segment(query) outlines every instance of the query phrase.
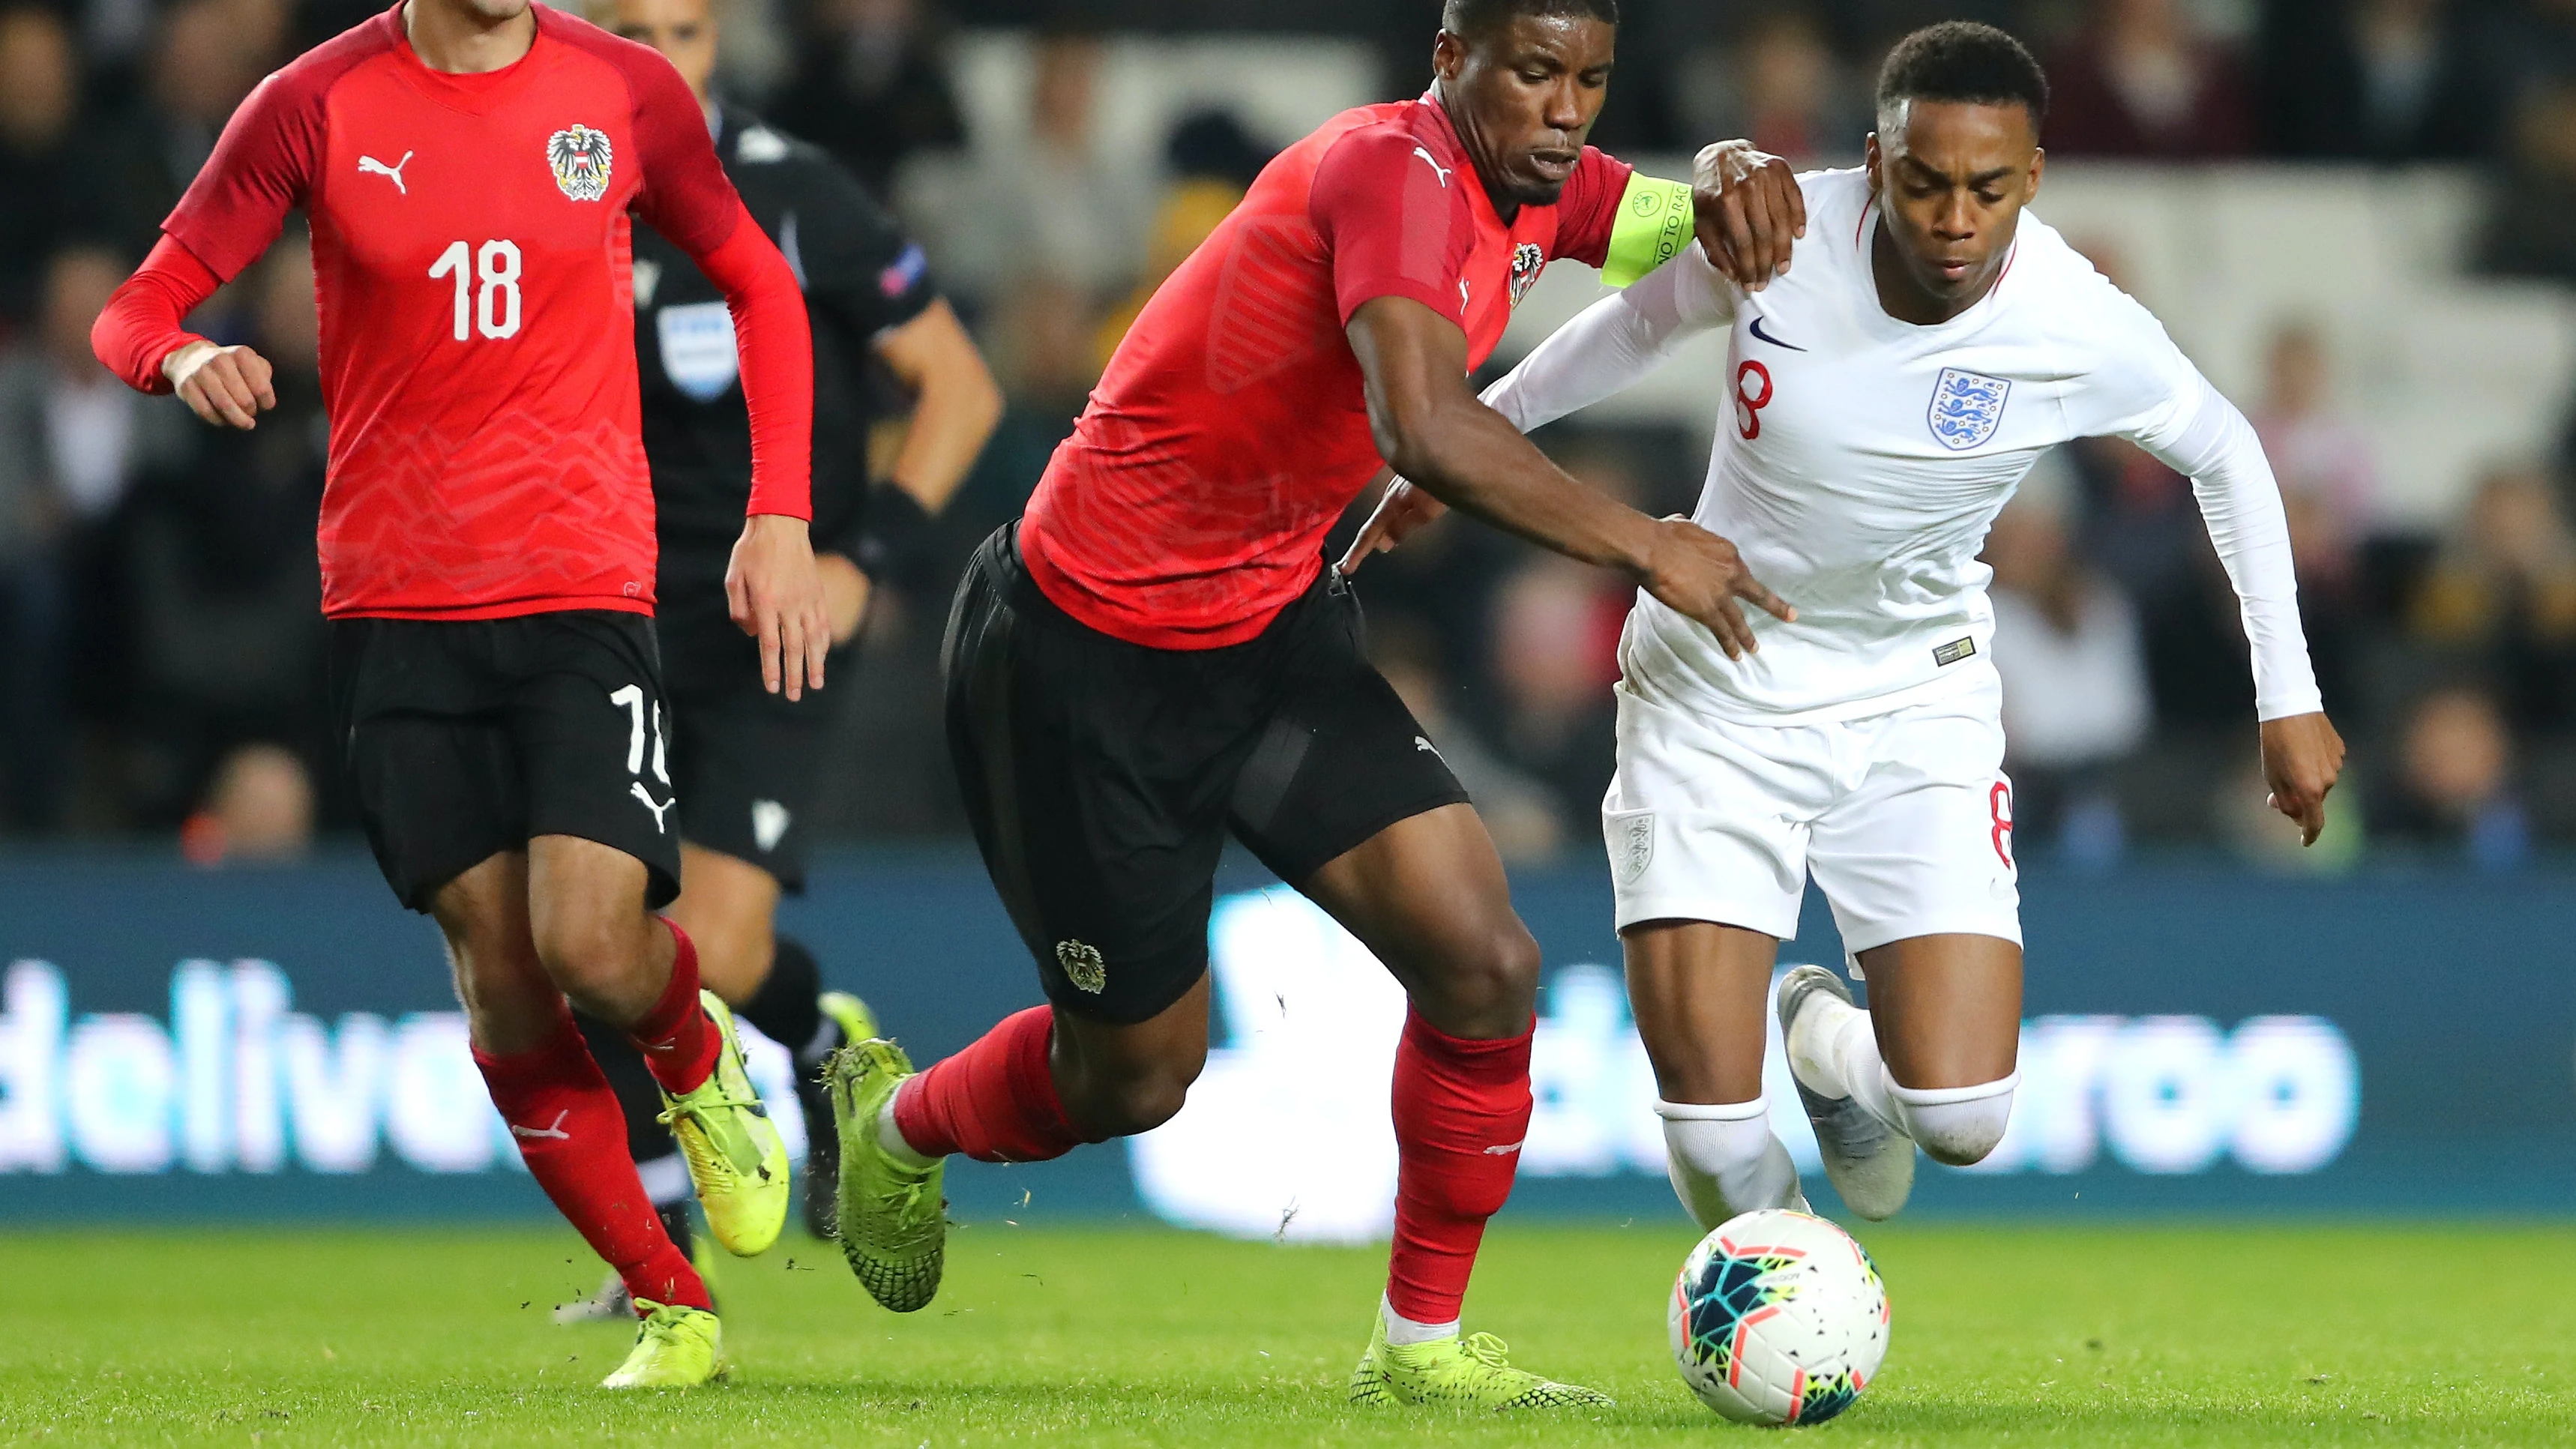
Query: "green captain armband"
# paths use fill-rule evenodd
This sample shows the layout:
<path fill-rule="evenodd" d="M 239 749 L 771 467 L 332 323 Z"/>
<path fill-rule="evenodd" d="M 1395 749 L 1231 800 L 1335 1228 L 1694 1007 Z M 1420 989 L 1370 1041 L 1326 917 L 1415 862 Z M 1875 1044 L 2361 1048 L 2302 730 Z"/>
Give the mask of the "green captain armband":
<path fill-rule="evenodd" d="M 1678 254 L 1694 235 L 1694 207 L 1690 185 L 1632 174 L 1620 200 L 1601 276 L 1605 285 L 1625 288 Z"/>

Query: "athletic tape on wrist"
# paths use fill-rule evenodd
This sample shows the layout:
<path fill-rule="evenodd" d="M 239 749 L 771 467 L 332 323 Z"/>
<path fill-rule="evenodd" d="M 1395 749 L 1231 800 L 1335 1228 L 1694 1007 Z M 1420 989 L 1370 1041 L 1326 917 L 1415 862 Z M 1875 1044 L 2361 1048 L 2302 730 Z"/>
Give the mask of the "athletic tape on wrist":
<path fill-rule="evenodd" d="M 1637 281 L 1676 255 L 1692 239 L 1695 210 L 1690 186 L 1684 183 L 1653 178 L 1633 173 L 1620 200 L 1602 273 L 1604 284 L 1621 288 Z"/>

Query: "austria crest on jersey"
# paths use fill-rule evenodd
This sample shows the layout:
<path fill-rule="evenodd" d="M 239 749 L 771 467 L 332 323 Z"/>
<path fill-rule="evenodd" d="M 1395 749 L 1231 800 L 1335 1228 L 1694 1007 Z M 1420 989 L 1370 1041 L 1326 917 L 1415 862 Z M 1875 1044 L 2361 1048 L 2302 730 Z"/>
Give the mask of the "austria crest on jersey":
<path fill-rule="evenodd" d="M 609 136 L 585 125 L 578 124 L 552 134 L 547 145 L 547 160 L 559 188 L 573 201 L 599 201 L 605 196 L 610 182 L 613 154 Z"/>
<path fill-rule="evenodd" d="M 1516 309 L 1543 271 L 1546 260 L 1545 252 L 1536 243 L 1522 242 L 1515 247 L 1508 285 L 1509 302 Z"/>
<path fill-rule="evenodd" d="M 1928 409 L 1928 423 L 1933 436 L 1944 446 L 1957 452 L 1972 449 L 1987 442 L 1996 432 L 2003 414 L 2010 386 L 2009 381 L 1946 366 L 1941 370 Z"/>

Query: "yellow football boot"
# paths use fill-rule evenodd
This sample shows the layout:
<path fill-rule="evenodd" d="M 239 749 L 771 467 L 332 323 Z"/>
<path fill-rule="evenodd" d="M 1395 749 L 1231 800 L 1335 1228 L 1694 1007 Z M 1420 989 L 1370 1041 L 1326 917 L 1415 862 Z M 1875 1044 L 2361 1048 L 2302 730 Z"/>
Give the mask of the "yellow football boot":
<path fill-rule="evenodd" d="M 637 1343 L 621 1366 L 602 1382 L 605 1388 L 690 1388 L 721 1381 L 729 1371 L 721 1356 L 720 1327 L 717 1315 L 697 1308 L 638 1299 L 635 1305 L 648 1313 L 641 1323 Z"/>
<path fill-rule="evenodd" d="M 748 1257 L 766 1251 L 778 1239 L 786 1218 L 792 1188 L 784 1142 L 747 1075 L 731 1012 L 713 992 L 701 991 L 701 1005 L 721 1034 L 722 1045 L 715 1068 L 700 1086 L 679 1096 L 663 1093 L 665 1109 L 657 1119 L 670 1128 L 681 1149 L 712 1238 L 733 1255 Z"/>

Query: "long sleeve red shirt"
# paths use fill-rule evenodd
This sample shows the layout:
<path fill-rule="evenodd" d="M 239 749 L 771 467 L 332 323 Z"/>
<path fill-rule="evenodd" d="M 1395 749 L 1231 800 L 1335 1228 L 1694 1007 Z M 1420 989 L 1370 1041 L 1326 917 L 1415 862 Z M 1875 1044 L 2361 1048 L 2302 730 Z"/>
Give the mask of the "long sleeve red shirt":
<path fill-rule="evenodd" d="M 190 340 L 184 316 L 261 255 L 296 206 L 311 217 L 320 319 L 322 384 L 333 436 L 318 535 L 326 612 L 336 617 L 488 618 L 584 607 L 650 612 L 656 573 L 653 500 L 643 447 L 633 346 L 630 217 L 640 215 L 686 251 L 724 292 L 735 323 L 753 439 L 752 512 L 810 517 L 811 357 L 807 317 L 790 268 L 744 209 L 719 164 L 700 107 L 662 56 L 541 5 L 531 52 L 502 71 L 458 76 L 429 69 L 408 46 L 395 9 L 354 28 L 269 77 L 239 109 L 145 265 L 117 294 L 92 331 L 99 358 L 138 389 L 168 392 L 161 363 Z"/>

